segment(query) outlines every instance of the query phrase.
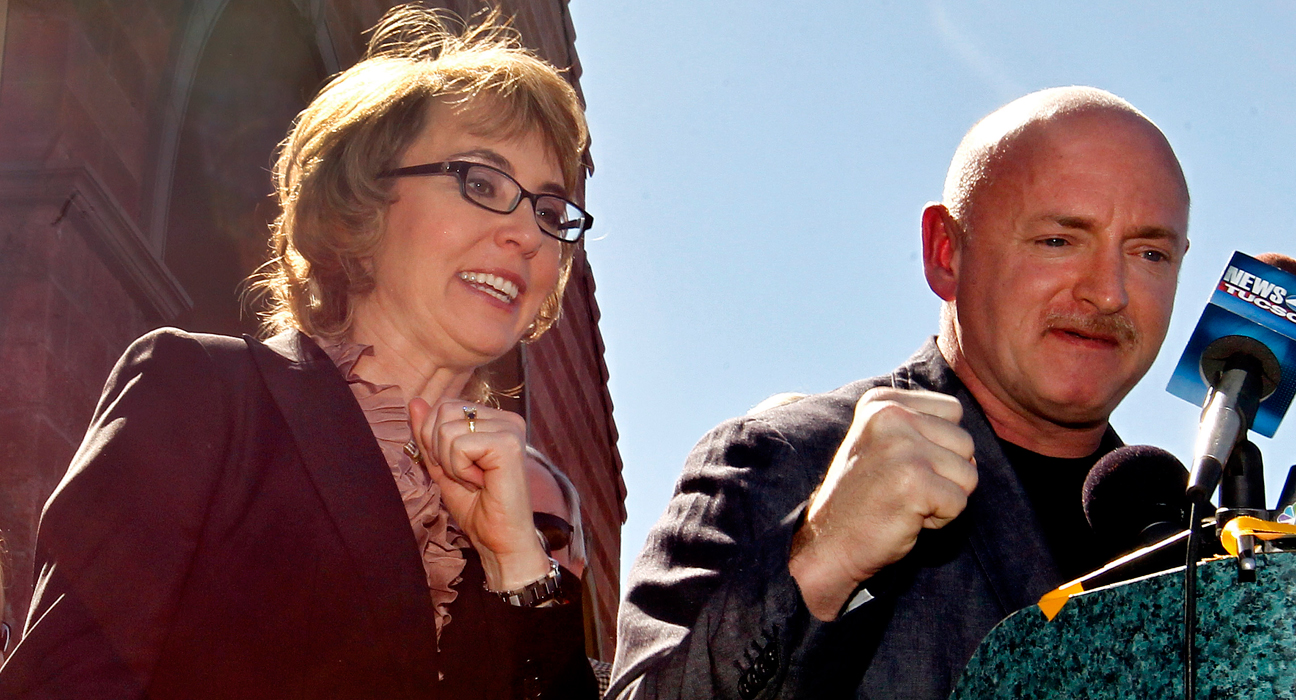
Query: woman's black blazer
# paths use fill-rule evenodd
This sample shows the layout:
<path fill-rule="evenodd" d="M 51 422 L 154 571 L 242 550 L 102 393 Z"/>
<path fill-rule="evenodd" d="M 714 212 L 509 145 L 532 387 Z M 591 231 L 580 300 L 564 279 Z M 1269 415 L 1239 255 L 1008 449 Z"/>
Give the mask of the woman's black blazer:
<path fill-rule="evenodd" d="M 37 583 L 23 639 L 0 672 L 0 698 L 276 698 L 432 698 L 593 697 L 595 686 L 584 652 L 579 602 L 548 609 L 515 608 L 482 593 L 480 564 L 472 551 L 438 650 L 426 577 L 400 496 L 364 416 L 335 365 L 308 337 L 292 331 L 266 342 L 163 330 L 146 335 L 131 346 L 111 374 L 83 444 L 43 512 L 37 541 Z"/>

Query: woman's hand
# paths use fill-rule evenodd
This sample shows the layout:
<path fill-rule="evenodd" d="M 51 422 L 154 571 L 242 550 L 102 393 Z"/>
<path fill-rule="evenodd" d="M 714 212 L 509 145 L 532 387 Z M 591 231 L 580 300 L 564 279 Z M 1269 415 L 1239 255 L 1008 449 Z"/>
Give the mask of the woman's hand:
<path fill-rule="evenodd" d="M 422 399 L 416 398 L 409 405 L 414 436 L 430 476 L 440 487 L 444 504 L 480 554 L 488 587 L 494 590 L 512 590 L 543 577 L 550 569 L 549 559 L 542 549 L 534 527 L 529 491 L 524 470 L 526 423 L 516 414 L 460 400 L 443 400 L 434 408 Z M 476 410 L 476 416 L 470 423 L 465 408 Z"/>

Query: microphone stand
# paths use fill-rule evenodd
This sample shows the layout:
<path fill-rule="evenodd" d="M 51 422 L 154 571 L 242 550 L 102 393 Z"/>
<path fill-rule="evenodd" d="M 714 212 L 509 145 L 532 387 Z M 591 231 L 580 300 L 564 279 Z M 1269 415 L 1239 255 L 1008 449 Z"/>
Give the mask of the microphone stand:
<path fill-rule="evenodd" d="M 1243 438 L 1234 449 L 1224 470 L 1220 488 L 1220 508 L 1216 514 L 1216 536 L 1222 536 L 1224 526 L 1235 517 L 1246 516 L 1269 521 L 1270 513 L 1265 507 L 1265 490 L 1262 453 L 1255 444 Z M 1255 583 L 1257 563 L 1255 556 L 1256 537 L 1249 535 L 1238 537 L 1238 582 Z"/>
<path fill-rule="evenodd" d="M 1248 516 L 1268 520 L 1270 514 L 1264 507 L 1263 459 L 1259 448 L 1243 437 L 1231 452 L 1221 480 L 1221 506 L 1216 512 L 1215 534 L 1219 535 L 1228 521 L 1240 516 Z M 1185 700 L 1196 700 L 1196 674 L 1195 641 L 1197 626 L 1197 570 L 1203 527 L 1203 513 L 1210 510 L 1209 501 L 1198 490 L 1190 493 L 1189 533 L 1184 575 L 1183 639 Z M 1238 583 L 1254 583 L 1256 579 L 1255 536 L 1245 535 L 1238 538 Z"/>
<path fill-rule="evenodd" d="M 1195 700 L 1196 690 L 1195 638 L 1196 634 L 1197 561 L 1200 545 L 1203 515 L 1209 510 L 1209 499 L 1222 479 L 1227 466 L 1232 466 L 1239 446 L 1244 443 L 1262 396 L 1272 391 L 1265 383 L 1271 379 L 1274 386 L 1282 372 L 1271 350 L 1252 337 L 1226 336 L 1213 341 L 1203 352 L 1201 369 L 1211 388 L 1203 408 L 1187 493 L 1190 504 L 1189 534 L 1184 576 L 1183 641 L 1185 700 Z M 1254 580 L 1254 543 L 1250 541 L 1248 561 L 1239 572 L 1240 580 Z M 1234 473 L 1241 473 L 1243 482 L 1248 478 L 1245 469 L 1237 468 Z M 1252 489 L 1244 484 L 1239 490 L 1249 496 Z M 1261 480 L 1260 493 L 1263 508 L 1263 484 Z"/>

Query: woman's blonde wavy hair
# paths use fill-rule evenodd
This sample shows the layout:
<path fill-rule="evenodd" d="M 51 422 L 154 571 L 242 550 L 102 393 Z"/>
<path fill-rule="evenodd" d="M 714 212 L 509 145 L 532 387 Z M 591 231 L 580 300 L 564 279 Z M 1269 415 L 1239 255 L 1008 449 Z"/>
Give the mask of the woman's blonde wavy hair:
<path fill-rule="evenodd" d="M 510 139 L 537 130 L 558 160 L 568 192 L 577 192 L 589 133 L 577 93 L 555 68 L 521 45 L 518 33 L 494 10 L 477 23 L 465 23 L 452 14 L 411 4 L 392 8 L 373 29 L 363 60 L 334 78 L 298 116 L 286 139 L 280 144 L 272 174 L 281 213 L 272 227 L 271 258 L 254 276 L 251 287 L 266 298 L 269 306 L 261 315 L 264 336 L 295 327 L 310 336 L 343 337 L 351 326 L 354 300 L 374 288 L 374 277 L 365 260 L 373 255 L 383 234 L 386 210 L 392 199 L 390 184 L 377 175 L 399 165 L 399 158 L 423 129 L 433 100 L 442 100 L 469 118 L 477 135 Z M 564 243 L 558 284 L 543 304 L 524 341 L 538 339 L 557 319 L 575 248 Z"/>

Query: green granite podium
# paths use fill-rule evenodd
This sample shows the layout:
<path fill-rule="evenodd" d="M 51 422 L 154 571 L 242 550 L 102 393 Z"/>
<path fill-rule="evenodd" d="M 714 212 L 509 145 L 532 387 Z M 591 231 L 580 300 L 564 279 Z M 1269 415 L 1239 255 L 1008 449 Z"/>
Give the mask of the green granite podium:
<path fill-rule="evenodd" d="M 1183 666 L 1181 657 L 1183 568 L 1143 579 L 1078 594 L 1070 599 L 1051 622 L 1037 605 L 1017 612 L 995 627 L 975 652 L 950 700 L 1046 698 L 1123 698 L 1183 700 Z M 1197 698 L 1296 698 L 1296 551 L 1257 555 L 1259 567 L 1255 583 L 1238 583 L 1236 559 L 1223 558 L 1198 565 Z"/>

